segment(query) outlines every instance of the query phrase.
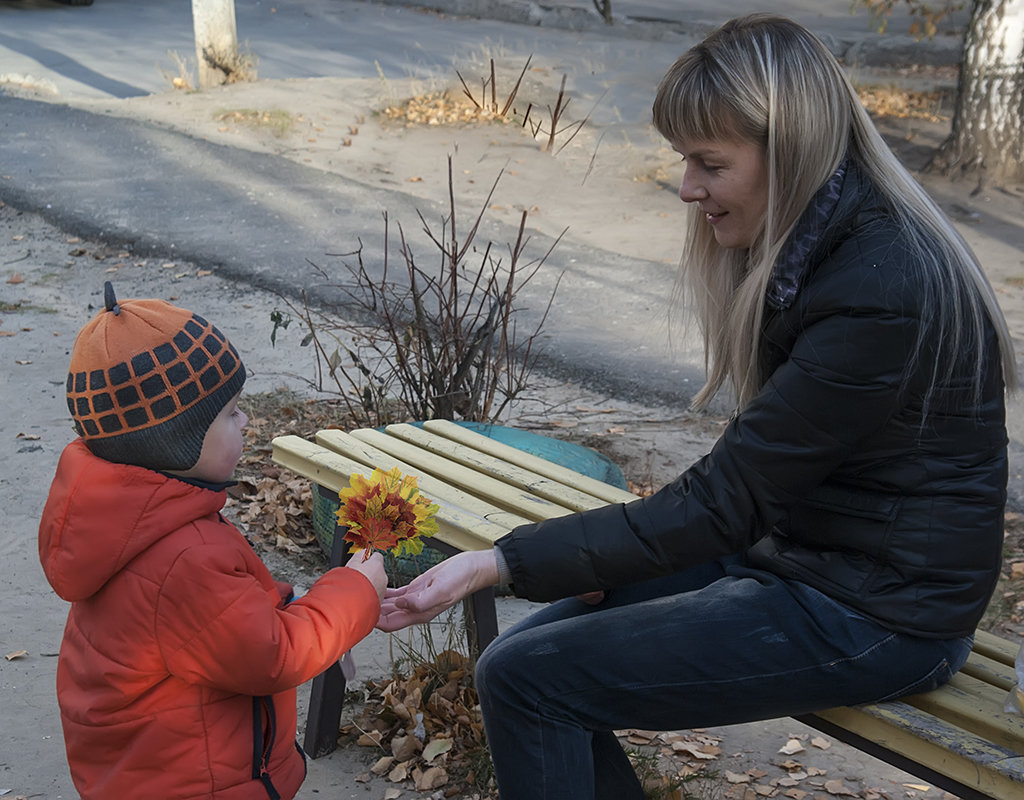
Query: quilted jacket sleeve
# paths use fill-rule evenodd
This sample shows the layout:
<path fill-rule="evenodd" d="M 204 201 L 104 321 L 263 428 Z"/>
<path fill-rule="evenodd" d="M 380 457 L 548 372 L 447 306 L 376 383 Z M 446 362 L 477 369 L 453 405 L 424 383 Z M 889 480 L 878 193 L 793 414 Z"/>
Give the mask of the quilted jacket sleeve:
<path fill-rule="evenodd" d="M 305 596 L 284 606 L 276 583 L 255 574 L 244 549 L 212 543 L 184 549 L 168 572 L 157 605 L 156 622 L 159 645 L 170 673 L 188 682 L 244 694 L 265 695 L 293 688 L 317 675 L 372 630 L 379 615 L 378 596 L 369 581 L 357 571 L 345 568 L 332 569 L 319 579 Z"/>
<path fill-rule="evenodd" d="M 877 269 L 881 255 L 855 250 L 831 265 L 804 291 L 799 330 L 786 360 L 771 375 L 758 395 L 728 426 L 712 451 L 670 484 L 648 498 L 518 528 L 497 542 L 511 570 L 516 593 L 532 600 L 545 601 L 665 574 L 725 555 L 746 550 L 784 516 L 791 505 L 817 485 L 851 454 L 859 442 L 886 424 L 903 403 L 907 364 L 918 337 L 920 322 L 899 270 Z"/>

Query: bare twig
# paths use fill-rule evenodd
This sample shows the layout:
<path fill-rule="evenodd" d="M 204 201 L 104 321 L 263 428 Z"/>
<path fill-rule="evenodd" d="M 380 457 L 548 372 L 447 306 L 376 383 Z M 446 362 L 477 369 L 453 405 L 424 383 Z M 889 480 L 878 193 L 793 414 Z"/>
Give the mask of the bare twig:
<path fill-rule="evenodd" d="M 521 335 L 517 321 L 516 294 L 533 278 L 552 250 L 537 259 L 527 262 L 526 211 L 522 216 L 516 240 L 509 245 L 507 266 L 495 253 L 492 243 L 474 244 L 498 183 L 497 179 L 467 233 L 460 241 L 453 168 L 449 159 L 448 212 L 437 229 L 419 212 L 424 234 L 440 258 L 435 271 L 422 267 L 400 223 L 397 227 L 398 252 L 405 266 L 399 281 L 390 276 L 389 263 L 391 247 L 390 220 L 384 215 L 383 270 L 375 276 L 366 266 L 362 247 L 341 257 L 347 279 L 339 281 L 314 265 L 330 287 L 340 292 L 361 319 L 357 324 L 332 313 L 312 311 L 304 296 L 302 309 L 284 300 L 308 332 L 302 344 L 313 345 L 315 356 L 314 384 L 322 390 L 325 383 L 332 383 L 358 419 L 377 426 L 393 420 L 395 413 L 416 419 L 441 417 L 493 422 L 526 386 L 535 358 L 534 344 L 550 309 L 554 290 L 539 324 L 527 335 Z M 480 261 L 466 262 L 471 253 Z"/>

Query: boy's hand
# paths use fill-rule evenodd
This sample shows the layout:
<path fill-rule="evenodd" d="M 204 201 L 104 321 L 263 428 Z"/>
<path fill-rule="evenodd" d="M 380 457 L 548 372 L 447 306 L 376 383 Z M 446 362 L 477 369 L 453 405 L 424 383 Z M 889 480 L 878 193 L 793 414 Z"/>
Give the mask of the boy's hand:
<path fill-rule="evenodd" d="M 379 601 L 383 600 L 388 580 L 385 572 L 383 557 L 379 552 L 375 552 L 364 561 L 362 552 L 353 554 L 346 564 L 346 568 L 354 569 L 362 574 L 370 581 L 377 593 Z"/>

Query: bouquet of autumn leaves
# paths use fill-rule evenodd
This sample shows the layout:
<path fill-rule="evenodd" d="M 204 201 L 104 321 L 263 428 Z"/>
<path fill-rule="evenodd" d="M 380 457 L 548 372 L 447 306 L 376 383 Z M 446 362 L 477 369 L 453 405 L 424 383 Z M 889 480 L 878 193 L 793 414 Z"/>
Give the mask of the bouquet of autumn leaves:
<path fill-rule="evenodd" d="M 376 467 L 369 479 L 358 473 L 350 475 L 350 486 L 339 492 L 340 506 L 336 513 L 338 524 L 347 528 L 344 540 L 350 543 L 349 552 L 364 551 L 364 561 L 376 550 L 398 556 L 405 554 L 420 554 L 423 549 L 422 537 L 432 536 L 439 530 L 435 515 L 440 507 L 419 493 L 415 476 L 403 476 L 396 467 L 386 472 Z"/>

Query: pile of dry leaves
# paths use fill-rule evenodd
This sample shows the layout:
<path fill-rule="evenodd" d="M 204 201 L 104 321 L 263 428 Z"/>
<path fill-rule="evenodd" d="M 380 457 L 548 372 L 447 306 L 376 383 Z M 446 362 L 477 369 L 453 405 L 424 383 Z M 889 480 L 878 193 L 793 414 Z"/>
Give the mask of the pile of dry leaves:
<path fill-rule="evenodd" d="M 420 125 L 452 125 L 508 121 L 500 113 L 474 103 L 468 97 L 457 95 L 445 90 L 430 93 L 414 97 L 397 104 L 386 107 L 380 113 L 384 119 L 403 123 L 407 126 Z"/>
<path fill-rule="evenodd" d="M 476 692 L 473 686 L 473 665 L 467 657 L 449 648 L 431 659 L 419 662 L 410 674 L 366 684 L 367 702 L 360 716 L 341 730 L 342 741 L 380 750 L 380 755 L 367 774 L 357 777 L 357 781 L 369 781 L 372 775 L 385 776 L 396 786 L 384 799 L 399 797 L 403 787 L 423 792 L 441 790 L 444 797 L 477 797 L 483 800 L 493 797 L 494 784 Z"/>
<path fill-rule="evenodd" d="M 864 107 L 874 116 L 924 120 L 930 122 L 946 122 L 950 119 L 951 107 L 951 97 L 949 92 L 934 90 L 927 91 L 913 90 L 891 86 L 868 85 L 857 87 L 857 93 Z"/>

